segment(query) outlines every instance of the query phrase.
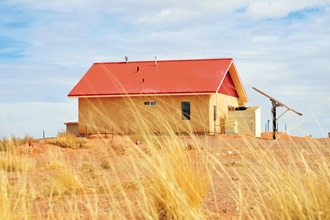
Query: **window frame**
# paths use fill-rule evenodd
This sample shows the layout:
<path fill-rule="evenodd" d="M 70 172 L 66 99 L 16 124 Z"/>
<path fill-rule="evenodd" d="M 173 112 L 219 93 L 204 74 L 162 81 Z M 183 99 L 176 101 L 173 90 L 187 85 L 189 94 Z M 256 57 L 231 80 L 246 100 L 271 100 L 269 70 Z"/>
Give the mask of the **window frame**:
<path fill-rule="evenodd" d="M 191 102 L 181 102 L 181 116 L 182 120 L 191 120 Z"/>
<path fill-rule="evenodd" d="M 144 101 L 144 106 L 156 106 L 157 105 L 157 101 Z"/>

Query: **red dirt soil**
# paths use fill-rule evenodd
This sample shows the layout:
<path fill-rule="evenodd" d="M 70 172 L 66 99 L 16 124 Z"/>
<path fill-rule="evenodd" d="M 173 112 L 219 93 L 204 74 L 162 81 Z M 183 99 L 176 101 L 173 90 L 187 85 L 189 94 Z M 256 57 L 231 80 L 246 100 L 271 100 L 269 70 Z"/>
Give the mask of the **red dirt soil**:
<path fill-rule="evenodd" d="M 242 178 L 249 174 L 249 167 L 255 166 L 256 162 L 252 157 L 248 164 L 242 161 L 241 155 L 247 153 L 245 146 L 252 144 L 258 146 L 272 146 L 271 150 L 279 155 L 283 154 L 281 149 L 285 148 L 287 149 L 299 147 L 299 148 L 310 149 L 309 140 L 315 140 L 317 139 L 290 136 L 282 132 L 278 133 L 278 141 L 272 141 L 273 135 L 271 132 L 263 132 L 260 138 L 255 138 L 247 135 L 227 134 L 212 136 L 201 136 L 198 138 L 199 146 L 205 147 L 204 152 L 206 151 L 218 159 L 221 164 L 228 167 L 228 177 L 216 175 L 213 178 L 213 188 L 206 193 L 202 206 L 206 219 L 239 219 L 239 208 L 231 193 L 235 190 L 235 184 L 245 184 L 242 179 L 238 179 L 235 173 L 239 172 Z M 18 151 L 24 154 L 28 154 L 35 158 L 39 166 L 43 166 L 47 158 L 48 151 L 59 151 L 63 153 L 73 167 L 79 167 L 82 162 L 87 162 L 92 164 L 99 169 L 102 160 L 108 160 L 111 164 L 112 169 L 106 170 L 109 176 L 116 175 L 125 184 L 129 184 L 133 181 L 128 169 L 128 164 L 124 162 L 133 154 L 132 148 L 137 147 L 145 151 L 148 149 L 143 142 L 138 147 L 132 142 L 128 136 L 114 136 L 114 141 L 109 137 L 103 140 L 101 135 L 89 136 L 88 142 L 90 147 L 83 149 L 66 149 L 47 144 L 42 140 L 34 145 L 33 151 L 28 152 L 29 146 L 21 146 Z M 107 202 L 110 197 L 106 194 L 99 194 L 99 200 L 98 207 L 100 215 L 97 218 L 109 217 L 108 213 L 111 208 L 111 204 Z M 133 187 L 127 195 L 134 205 L 139 201 L 136 196 L 136 192 Z M 180 136 L 187 147 L 193 141 L 191 137 L 187 136 Z M 34 176 L 32 172 L 30 178 L 32 182 L 40 179 L 39 175 Z M 80 219 L 91 219 L 87 212 L 82 210 L 81 213 L 86 213 L 86 216 L 82 215 Z M 197 149 L 189 151 L 189 154 L 198 154 L 203 151 Z M 41 212 L 48 209 L 47 204 L 39 206 Z M 329 145 L 329 139 L 320 140 L 322 144 Z M 60 198 L 55 206 L 63 207 Z M 89 185 L 93 186 L 95 180 L 90 180 Z M 105 151 L 114 152 L 111 155 Z M 251 202 L 251 212 L 254 206 Z M 245 158 L 250 158 L 247 154 Z M 40 204 L 44 202 L 41 199 Z M 136 160 L 142 159 L 137 157 Z M 92 193 L 90 198 L 93 199 Z"/>

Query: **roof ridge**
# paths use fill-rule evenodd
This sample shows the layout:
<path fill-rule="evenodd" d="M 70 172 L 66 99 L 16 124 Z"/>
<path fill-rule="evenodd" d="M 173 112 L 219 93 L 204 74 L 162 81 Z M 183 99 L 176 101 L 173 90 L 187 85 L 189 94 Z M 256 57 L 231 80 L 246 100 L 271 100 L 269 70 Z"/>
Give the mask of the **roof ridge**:
<path fill-rule="evenodd" d="M 210 61 L 227 60 L 233 60 L 233 58 L 208 58 L 206 59 L 186 59 L 168 60 L 157 60 L 157 62 L 182 62 L 199 61 Z M 127 62 L 124 61 L 118 62 L 96 62 L 93 64 L 122 64 Z M 151 60 L 147 61 L 129 61 L 128 63 L 153 63 L 156 61 L 154 60 Z"/>

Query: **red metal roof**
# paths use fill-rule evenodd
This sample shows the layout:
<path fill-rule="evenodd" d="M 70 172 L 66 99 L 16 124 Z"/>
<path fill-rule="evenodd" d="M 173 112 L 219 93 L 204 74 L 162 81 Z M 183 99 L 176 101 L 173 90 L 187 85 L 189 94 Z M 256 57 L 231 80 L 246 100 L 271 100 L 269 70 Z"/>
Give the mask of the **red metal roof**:
<path fill-rule="evenodd" d="M 189 60 L 178 60 L 158 61 L 156 66 L 155 61 L 123 62 L 95 63 L 72 90 L 68 96 L 70 97 L 93 96 L 102 96 L 106 95 L 110 96 L 119 95 L 134 95 L 157 94 L 171 94 L 194 93 L 214 93 L 220 88 L 220 84 L 229 80 L 225 80 L 226 74 L 233 62 L 231 58 L 226 59 L 211 59 Z M 231 89 L 229 95 L 236 93 Z"/>

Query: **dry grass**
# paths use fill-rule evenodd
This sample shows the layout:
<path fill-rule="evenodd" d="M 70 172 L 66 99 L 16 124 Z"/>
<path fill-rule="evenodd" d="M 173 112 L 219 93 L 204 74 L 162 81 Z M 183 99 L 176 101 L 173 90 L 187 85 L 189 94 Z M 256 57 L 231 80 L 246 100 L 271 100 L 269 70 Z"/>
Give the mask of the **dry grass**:
<path fill-rule="evenodd" d="M 292 152 L 283 149 L 287 157 L 284 162 L 275 155 L 267 155 L 260 160 L 260 173 L 256 176 L 251 177 L 255 187 L 260 191 L 265 190 L 263 193 L 258 195 L 261 202 L 258 208 L 260 210 L 255 216 L 262 217 L 269 216 L 273 219 L 330 219 L 330 176 L 329 161 L 321 151 L 314 145 L 311 151 L 297 149 Z M 267 154 L 263 150 L 261 154 Z M 308 158 L 318 158 L 312 160 Z"/>
<path fill-rule="evenodd" d="M 87 162 L 83 162 L 80 167 L 81 176 L 85 177 L 86 178 L 92 178 L 92 179 L 97 177 L 98 174 L 97 173 L 96 169 L 93 164 Z"/>
<path fill-rule="evenodd" d="M 2 169 L 8 171 L 27 171 L 33 165 L 32 161 L 28 158 L 26 157 L 8 154 L 6 154 L 1 156 L 0 157 L 0 169 Z"/>
<path fill-rule="evenodd" d="M 19 146 L 24 145 L 30 143 L 36 143 L 39 141 L 37 140 L 36 140 L 28 134 L 27 133 L 24 137 L 24 138 L 17 137 L 14 135 L 11 136 L 11 139 L 4 137 L 0 140 L 0 152 L 3 151 L 11 151 L 15 149 Z"/>
<path fill-rule="evenodd" d="M 71 148 L 75 149 L 88 147 L 87 146 L 87 142 L 85 139 L 79 138 L 74 135 L 70 133 L 59 133 L 57 137 L 46 141 L 49 145 L 50 144 L 56 145 L 63 148 Z"/>
<path fill-rule="evenodd" d="M 176 136 L 162 117 L 158 117 L 160 126 L 165 130 L 161 135 L 153 135 L 145 121 L 145 131 L 130 137 L 116 136 L 114 140 L 104 139 L 88 140 L 65 134 L 59 134 L 55 139 L 47 140 L 45 145 L 36 145 L 33 153 L 25 154 L 13 150 L 22 142 L 14 139 L 3 139 L 0 143 L 0 185 L 0 219 L 76 219 L 80 218 L 93 219 L 113 218 L 120 219 L 216 219 L 224 217 L 231 217 L 243 219 L 330 219 L 330 199 L 329 140 L 319 141 L 312 139 L 302 142 L 292 140 L 288 141 L 270 141 L 257 139 L 225 140 L 218 136 L 198 136 L 191 132 L 183 136 Z M 134 145 L 138 139 L 142 145 Z M 48 144 L 56 145 L 62 148 L 46 145 Z"/>
<path fill-rule="evenodd" d="M 70 169 L 62 169 L 64 170 L 59 170 L 50 177 L 49 180 L 51 183 L 47 189 L 48 190 L 44 191 L 45 196 L 49 195 L 50 196 L 74 195 L 77 193 L 81 193 L 83 190 L 83 184 L 82 184 L 78 175 L 74 170 Z"/>
<path fill-rule="evenodd" d="M 149 178 L 147 181 L 149 188 L 145 189 L 146 197 L 148 208 L 147 214 L 154 219 L 198 219 L 202 218 L 201 205 L 205 194 L 211 181 L 211 173 L 208 169 L 205 158 L 201 158 L 197 164 L 192 163 L 191 159 L 183 147 L 173 145 L 165 147 L 162 152 L 157 154 L 152 154 L 152 156 L 144 165 L 148 170 Z"/>
<path fill-rule="evenodd" d="M 100 166 L 104 169 L 112 169 L 112 167 L 109 161 L 105 159 L 104 158 L 101 162 Z"/>
<path fill-rule="evenodd" d="M 4 137 L 3 137 L 1 141 L 0 139 L 0 151 L 10 151 L 14 149 L 15 149 L 15 147 L 14 143 L 10 140 Z"/>
<path fill-rule="evenodd" d="M 8 185 L 7 177 L 6 173 L 0 170 L 0 219 L 10 219 L 11 212 L 10 201 L 8 197 L 8 189 L 7 191 Z"/>
<path fill-rule="evenodd" d="M 173 135 L 163 136 L 147 135 L 143 146 L 129 145 L 125 147 L 125 155 L 119 155 L 108 148 L 114 146 L 102 140 L 88 140 L 96 146 L 84 150 L 86 158 L 81 154 L 77 155 L 75 150 L 67 150 L 51 147 L 40 156 L 34 157 L 30 154 L 18 155 L 14 152 L 3 152 L 0 162 L 2 170 L 0 170 L 0 219 L 25 218 L 80 218 L 81 215 L 96 219 L 109 216 L 113 218 L 126 219 L 140 218 L 145 219 L 192 219 L 219 218 L 224 215 L 247 219 L 329 219 L 330 215 L 329 205 L 330 197 L 329 142 L 304 142 L 304 146 L 299 146 L 300 142 L 260 142 L 256 140 L 217 144 L 208 140 L 210 137 L 185 136 L 185 138 Z M 234 210 L 227 206 L 221 205 L 227 198 L 217 192 L 217 187 L 226 189 L 226 195 L 233 199 L 236 208 Z M 231 148 L 236 152 L 232 155 L 221 154 Z M 104 211 L 107 206 L 111 206 L 111 212 Z M 194 146 L 194 150 L 186 150 L 189 145 Z M 93 158 L 100 153 L 101 160 Z M 292 147 L 287 147 L 289 143 L 293 143 Z M 184 142 L 188 137 L 189 143 Z M 72 159 L 77 160 L 73 164 Z"/>
<path fill-rule="evenodd" d="M 68 162 L 65 158 L 65 155 L 61 152 L 57 150 L 53 151 L 50 151 L 49 149 L 45 155 L 46 161 L 43 167 L 44 170 L 59 169 L 64 169 L 69 168 L 69 166 Z"/>

